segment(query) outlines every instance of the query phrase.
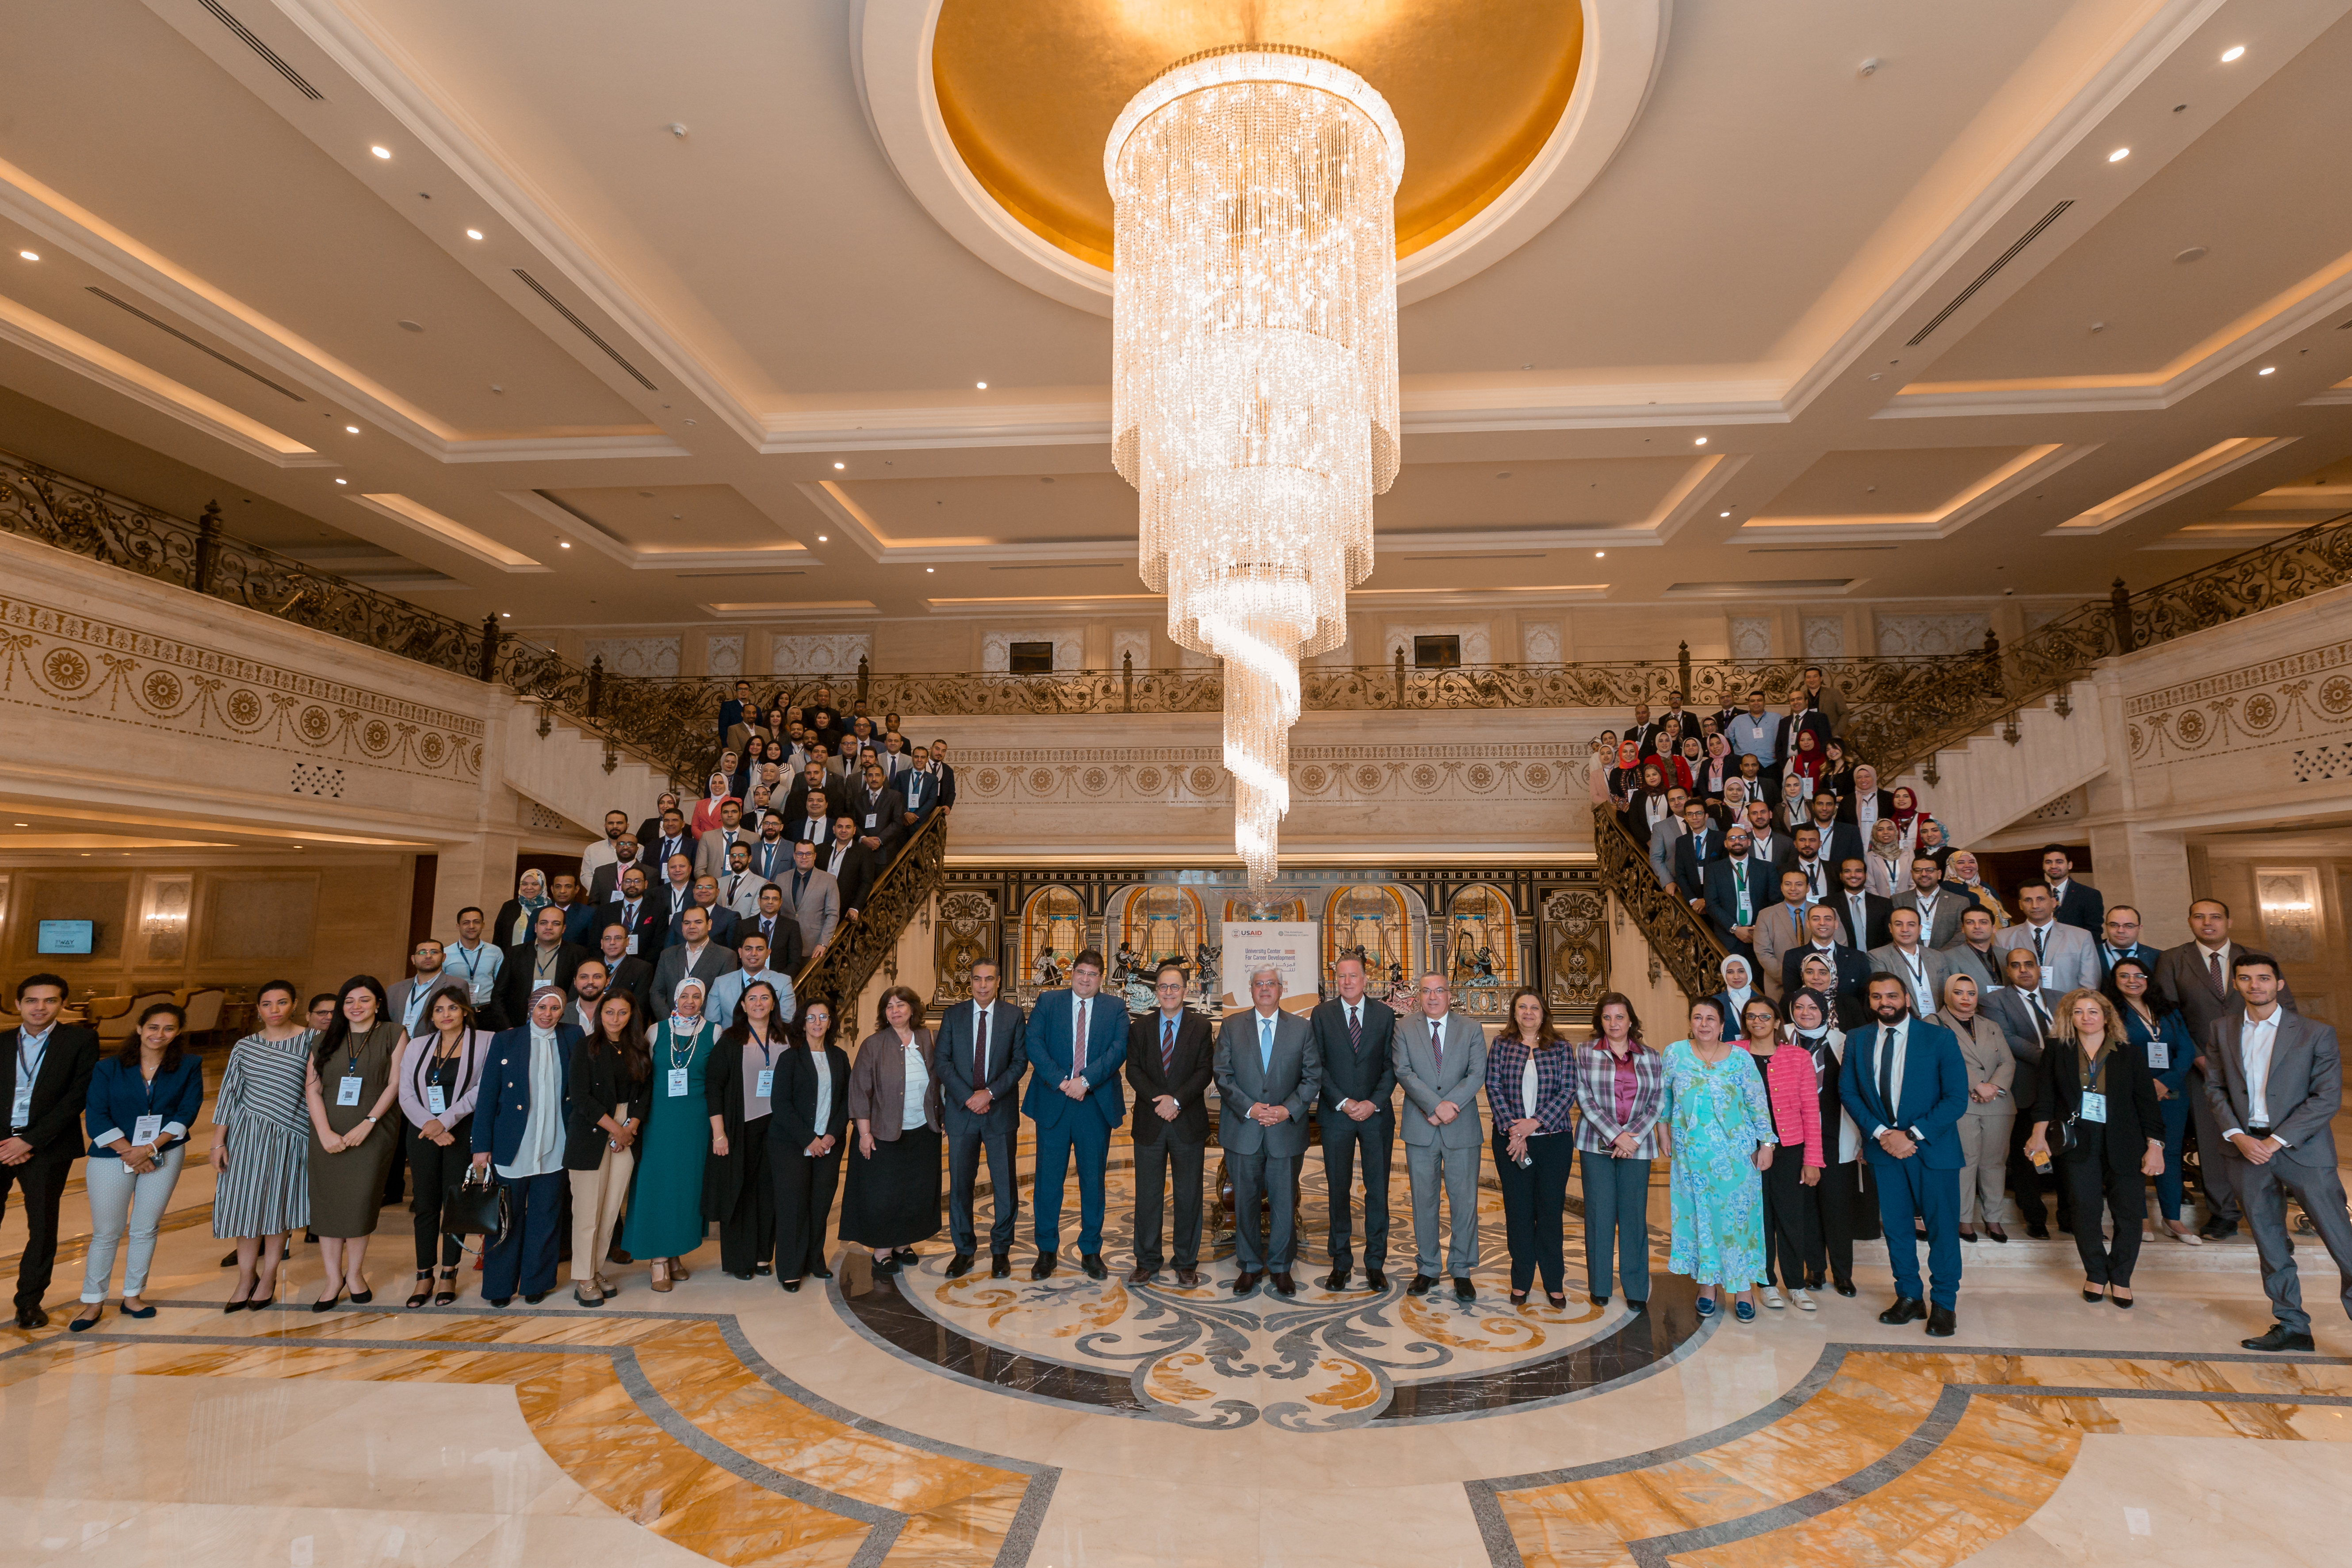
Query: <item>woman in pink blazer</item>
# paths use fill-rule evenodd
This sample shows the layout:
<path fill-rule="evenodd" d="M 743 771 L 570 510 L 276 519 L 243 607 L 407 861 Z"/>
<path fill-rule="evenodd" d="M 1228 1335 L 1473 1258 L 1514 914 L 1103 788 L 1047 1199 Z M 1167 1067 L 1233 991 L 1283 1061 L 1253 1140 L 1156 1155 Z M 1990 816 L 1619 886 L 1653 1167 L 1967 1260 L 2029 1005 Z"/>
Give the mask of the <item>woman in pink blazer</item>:
<path fill-rule="evenodd" d="M 1759 994 L 1751 996 L 1741 1009 L 1741 1035 L 1765 1081 L 1775 1131 L 1784 1152 L 1801 1147 L 1802 1160 L 1778 1158 L 1763 1174 L 1766 1275 L 1761 1297 L 1767 1308 L 1781 1308 L 1792 1301 L 1800 1310 L 1815 1311 L 1816 1304 L 1806 1286 L 1805 1258 L 1820 1245 L 1810 1232 L 1816 1222 L 1814 1207 L 1804 1189 L 1821 1182 L 1825 1159 L 1821 1112 L 1821 1088 L 1813 1058 L 1786 1029 L 1778 1006 Z"/>

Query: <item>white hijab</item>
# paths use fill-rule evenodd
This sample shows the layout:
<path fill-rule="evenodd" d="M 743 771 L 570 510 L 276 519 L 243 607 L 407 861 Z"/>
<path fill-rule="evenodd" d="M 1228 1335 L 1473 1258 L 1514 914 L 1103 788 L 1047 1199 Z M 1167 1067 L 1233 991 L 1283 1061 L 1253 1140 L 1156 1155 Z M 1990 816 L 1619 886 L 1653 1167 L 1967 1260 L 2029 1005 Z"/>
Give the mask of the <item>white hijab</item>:
<path fill-rule="evenodd" d="M 1730 1016 L 1727 1038 L 1742 1037 L 1741 1015 L 1749 998 L 1756 994 L 1752 988 L 1752 967 L 1744 957 L 1736 953 L 1726 956 L 1718 969 L 1724 986 L 1723 993 L 1729 1005 Z M 1736 984 L 1731 980 L 1731 973 L 1737 966 L 1742 978 Z"/>

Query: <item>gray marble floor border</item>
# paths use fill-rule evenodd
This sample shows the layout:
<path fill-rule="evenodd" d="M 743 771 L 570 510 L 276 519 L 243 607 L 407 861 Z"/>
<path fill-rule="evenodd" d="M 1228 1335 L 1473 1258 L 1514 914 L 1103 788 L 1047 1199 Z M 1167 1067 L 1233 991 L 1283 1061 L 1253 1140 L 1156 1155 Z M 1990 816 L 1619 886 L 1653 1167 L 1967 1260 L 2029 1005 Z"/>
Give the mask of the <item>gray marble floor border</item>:
<path fill-rule="evenodd" d="M 342 1349 L 415 1352 L 423 1349 L 557 1356 L 603 1356 L 613 1363 L 616 1379 L 642 1413 L 684 1447 L 727 1472 L 779 1495 L 870 1527 L 849 1568 L 878 1568 L 909 1520 L 905 1512 L 836 1493 L 780 1472 L 718 1440 L 679 1414 L 644 1374 L 634 1346 L 367 1339 L 355 1337 L 256 1341 L 234 1334 L 209 1335 L 92 1330 L 70 1338 L 45 1335 L 0 1352 L 0 1362 L 53 1346 L 69 1349 L 90 1343 L 156 1343 L 210 1348 L 240 1343 L 266 1349 Z M 861 1415 L 807 1388 L 777 1368 L 750 1344 L 736 1313 L 521 1308 L 472 1310 L 454 1308 L 393 1309 L 399 1313 L 479 1319 L 484 1316 L 598 1318 L 710 1322 L 745 1367 L 766 1384 L 846 1426 L 930 1453 L 1025 1475 L 1030 1479 L 994 1563 L 995 1568 L 1024 1568 L 1033 1552 L 1061 1473 L 1059 1468 L 1010 1458 L 922 1436 Z M 219 1311 L 222 1303 L 156 1300 L 156 1307 Z M 268 1310 L 311 1315 L 306 1303 L 278 1303 Z"/>

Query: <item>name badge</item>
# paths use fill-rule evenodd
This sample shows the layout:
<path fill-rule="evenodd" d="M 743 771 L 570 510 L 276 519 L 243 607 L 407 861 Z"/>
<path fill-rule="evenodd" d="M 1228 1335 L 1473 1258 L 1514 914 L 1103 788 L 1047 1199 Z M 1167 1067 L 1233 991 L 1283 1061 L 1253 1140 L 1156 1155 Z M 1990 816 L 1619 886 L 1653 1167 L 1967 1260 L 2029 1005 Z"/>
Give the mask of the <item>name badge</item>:
<path fill-rule="evenodd" d="M 430 1115 L 436 1119 L 446 1115 L 447 1109 L 446 1095 L 443 1087 L 436 1083 L 426 1088 L 426 1102 Z"/>
<path fill-rule="evenodd" d="M 134 1146 L 152 1146 L 161 1137 L 163 1126 L 162 1115 L 142 1115 L 135 1119 L 131 1141 Z"/>
<path fill-rule="evenodd" d="M 667 1073 L 667 1095 L 670 1098 L 685 1098 L 688 1093 L 688 1068 L 677 1068 L 668 1069 Z"/>
<path fill-rule="evenodd" d="M 20 1084 L 15 1089 L 11 1118 L 11 1130 L 23 1128 L 29 1124 L 32 1089 L 30 1084 Z"/>
<path fill-rule="evenodd" d="M 2107 1121 L 2107 1098 L 2105 1094 L 2087 1090 L 2082 1094 L 2081 1118 L 2086 1121 L 2103 1124 Z"/>
<path fill-rule="evenodd" d="M 872 828 L 876 826 L 877 814 L 868 813 L 865 818 L 865 826 L 868 828 Z"/>
<path fill-rule="evenodd" d="M 633 931 L 627 938 L 626 952 L 633 957 L 638 954 L 638 936 Z"/>
<path fill-rule="evenodd" d="M 2170 1054 L 2168 1042 L 2161 1038 L 2153 1038 L 2147 1045 L 2147 1064 L 2151 1070 L 2161 1071 L 2168 1069 Z"/>
<path fill-rule="evenodd" d="M 758 1097 L 763 1099 L 772 1099 L 772 1081 L 774 1075 L 774 1068 L 762 1068 L 758 1071 L 756 1091 Z"/>
<path fill-rule="evenodd" d="M 362 1083 L 362 1079 L 356 1076 L 344 1076 L 339 1079 L 336 1104 L 344 1107 L 355 1107 L 360 1103 Z"/>

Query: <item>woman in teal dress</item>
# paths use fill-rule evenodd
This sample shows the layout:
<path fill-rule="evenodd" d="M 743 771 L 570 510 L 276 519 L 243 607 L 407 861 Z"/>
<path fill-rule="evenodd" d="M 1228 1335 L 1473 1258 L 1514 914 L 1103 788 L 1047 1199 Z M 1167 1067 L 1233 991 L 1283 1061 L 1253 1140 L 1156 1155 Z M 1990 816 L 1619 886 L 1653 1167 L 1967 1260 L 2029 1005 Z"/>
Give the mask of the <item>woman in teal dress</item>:
<path fill-rule="evenodd" d="M 1742 1323 L 1754 1320 L 1757 1283 L 1765 1274 L 1761 1173 L 1769 1166 L 1777 1142 L 1762 1080 L 1729 1038 L 1722 1004 L 1709 996 L 1692 1005 L 1690 1037 L 1669 1046 L 1664 1054 L 1667 1116 L 1672 1131 L 1670 1269 L 1696 1279 L 1701 1289 L 1696 1310 L 1702 1318 L 1716 1314 L 1725 1289 L 1741 1293 L 1734 1312 Z"/>
<path fill-rule="evenodd" d="M 719 1108 L 710 1103 L 706 1089 L 707 1068 L 717 1041 L 717 1031 L 702 1015 L 705 986 L 690 974 L 678 983 L 670 1016 L 656 1026 L 648 1043 L 653 1069 L 651 1110 L 644 1134 L 622 1239 L 623 1249 L 634 1257 L 649 1260 L 652 1290 L 665 1293 L 688 1276 L 678 1261 L 702 1246 L 706 1230 L 702 1202 L 706 1162 L 710 1154 L 729 1152 Z"/>

